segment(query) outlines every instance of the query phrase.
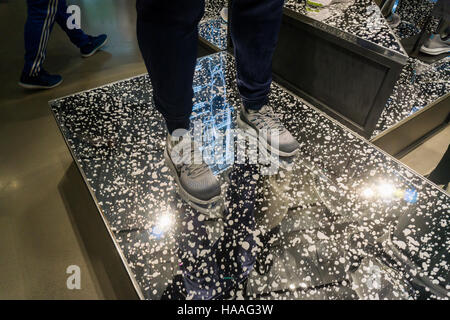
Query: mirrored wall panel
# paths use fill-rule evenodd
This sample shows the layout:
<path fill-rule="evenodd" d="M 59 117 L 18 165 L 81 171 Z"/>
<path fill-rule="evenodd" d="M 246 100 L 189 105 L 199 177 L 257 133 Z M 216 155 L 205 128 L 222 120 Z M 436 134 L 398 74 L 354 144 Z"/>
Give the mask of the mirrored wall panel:
<path fill-rule="evenodd" d="M 205 0 L 205 13 L 202 19 L 199 24 L 199 37 L 208 42 L 218 50 L 227 50 L 227 34 L 228 12 L 228 0 Z"/>

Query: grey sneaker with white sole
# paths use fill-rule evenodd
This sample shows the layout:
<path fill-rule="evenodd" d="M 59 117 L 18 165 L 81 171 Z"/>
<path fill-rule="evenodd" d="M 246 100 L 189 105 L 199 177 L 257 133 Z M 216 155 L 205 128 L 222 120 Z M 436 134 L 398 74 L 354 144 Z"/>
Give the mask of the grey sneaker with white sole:
<path fill-rule="evenodd" d="M 445 40 L 441 38 L 442 37 L 438 34 L 432 34 L 426 41 L 422 46 L 420 49 L 421 52 L 431 55 L 438 55 L 446 53 L 450 53 L 450 36 Z"/>
<path fill-rule="evenodd" d="M 172 172 L 175 179 L 179 187 L 181 196 L 186 200 L 202 205 L 207 205 L 216 202 L 221 199 L 221 187 L 219 182 L 203 159 L 200 150 L 189 133 L 181 134 L 168 135 L 166 142 L 166 146 L 164 154 L 167 163 Z"/>
<path fill-rule="evenodd" d="M 279 117 L 274 114 L 272 109 L 269 105 L 265 105 L 259 110 L 248 110 L 243 106 L 241 106 L 241 110 L 237 120 L 238 126 L 251 135 L 259 138 L 260 143 L 270 151 L 282 157 L 289 157 L 294 155 L 298 152 L 299 144 L 291 134 L 284 126 L 280 120 Z"/>

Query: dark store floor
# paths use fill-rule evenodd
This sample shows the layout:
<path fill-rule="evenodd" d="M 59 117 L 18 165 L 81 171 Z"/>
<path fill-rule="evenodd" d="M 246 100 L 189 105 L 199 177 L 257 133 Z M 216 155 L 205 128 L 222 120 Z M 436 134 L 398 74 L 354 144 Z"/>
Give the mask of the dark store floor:
<path fill-rule="evenodd" d="M 57 126 L 48 104 L 50 100 L 126 78 L 146 72 L 137 44 L 135 33 L 135 2 L 127 0 L 72 0 L 70 4 L 78 4 L 82 9 L 81 27 L 89 34 L 107 33 L 110 39 L 104 50 L 87 59 L 81 57 L 77 49 L 56 24 L 49 42 L 45 67 L 49 72 L 62 74 L 64 81 L 60 87 L 46 91 L 26 91 L 17 85 L 23 62 L 23 28 L 26 17 L 26 1 L 0 1 L 0 25 L 7 42 L 0 49 L 1 67 L 0 82 L 0 190 L 0 299 L 108 299 L 115 298 L 113 291 L 103 284 L 102 277 L 96 270 L 101 270 L 102 261 L 88 253 L 74 218 L 74 213 L 61 191 L 63 181 L 70 180 L 70 193 L 78 203 L 79 210 L 88 210 L 97 213 L 80 174 L 74 168 L 72 158 Z M 420 174 L 428 174 L 444 153 L 450 136 L 450 128 L 448 127 L 401 160 Z M 81 269 L 81 290 L 68 290 L 66 283 L 68 276 L 65 269 L 71 265 L 78 265 Z"/>

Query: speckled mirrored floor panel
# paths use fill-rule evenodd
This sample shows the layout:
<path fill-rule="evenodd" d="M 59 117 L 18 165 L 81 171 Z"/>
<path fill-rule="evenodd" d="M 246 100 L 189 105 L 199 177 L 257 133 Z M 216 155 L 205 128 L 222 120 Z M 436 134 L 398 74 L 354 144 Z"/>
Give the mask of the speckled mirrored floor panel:
<path fill-rule="evenodd" d="M 374 131 L 372 134 L 372 138 L 376 137 L 380 133 L 412 115 L 440 98 L 450 93 L 450 56 L 431 64 L 426 64 L 415 58 L 408 58 L 408 61 L 394 87 L 391 95 L 387 102 L 386 106 L 382 113 Z"/>
<path fill-rule="evenodd" d="M 329 5 L 322 8 L 309 8 L 304 0 L 285 0 L 285 8 L 307 16 L 339 30 L 350 34 L 371 42 L 379 46 L 393 51 L 402 55 L 407 55 L 395 34 L 389 26 L 382 14 L 378 6 L 371 0 L 346 0 L 334 1 Z"/>
<path fill-rule="evenodd" d="M 166 132 L 162 118 L 155 109 L 151 97 L 152 87 L 146 74 L 49 102 L 57 123 L 99 209 L 112 233 L 132 277 L 136 280 L 138 292 L 147 299 L 449 299 L 449 224 L 450 196 L 359 137 L 274 83 L 269 101 L 280 118 L 300 143 L 300 152 L 292 158 L 280 158 L 273 174 L 266 174 L 268 164 L 260 164 L 249 161 L 225 161 L 214 163 L 211 167 L 222 183 L 222 202 L 208 212 L 199 213 L 178 195 L 177 187 L 163 156 Z M 194 110 L 192 118 L 203 123 L 203 150 L 221 155 L 224 160 L 233 157 L 233 140 L 217 140 L 217 132 L 225 133 L 234 128 L 240 101 L 236 88 L 234 58 L 226 53 L 219 53 L 198 59 L 194 82 Z"/>
<path fill-rule="evenodd" d="M 210 43 L 216 47 L 220 50 L 226 50 L 227 46 L 227 21 L 221 15 L 222 10 L 228 7 L 228 1 L 224 0 L 205 0 L 205 13 L 203 17 L 198 26 L 199 32 L 199 36 Z"/>
<path fill-rule="evenodd" d="M 329 5 L 322 8 L 310 8 L 305 1 L 293 0 L 286 0 L 285 7 L 298 13 L 305 15 L 332 27 L 371 42 L 381 47 L 389 49 L 403 55 L 406 60 L 407 55 L 399 39 L 416 35 L 424 25 L 435 4 L 428 0 L 400 1 L 396 10 L 403 22 L 396 28 L 392 30 L 376 4 L 371 0 L 348 0 L 334 1 Z M 415 113 L 450 92 L 450 61 L 447 56 L 442 59 L 431 64 L 426 64 L 415 58 L 408 58 L 406 65 L 403 69 L 376 127 L 372 134 L 372 138 Z M 432 21 L 430 28 L 436 28 L 436 21 Z"/>
<path fill-rule="evenodd" d="M 371 0 L 345 0 L 335 1 L 331 4 L 322 8 L 309 8 L 304 0 L 285 0 L 285 8 L 309 17 L 321 22 L 329 26 L 371 42 L 384 48 L 394 51 L 399 54 L 406 55 L 406 53 L 395 34 L 391 29 L 385 19 L 382 15 L 378 6 Z M 220 49 L 225 50 L 227 46 L 227 24 L 221 16 L 220 13 L 222 9 L 228 6 L 228 2 L 223 0 L 207 0 L 205 8 L 205 14 L 199 25 L 199 35 Z"/>
<path fill-rule="evenodd" d="M 372 135 L 373 138 L 380 133 L 417 112 L 442 97 L 450 93 L 450 58 L 444 54 L 436 57 L 435 62 L 431 63 L 422 62 L 420 59 L 410 57 L 404 67 L 382 114 Z M 430 16 L 437 1 L 425 0 L 412 0 L 408 1 L 400 1 L 396 9 L 395 13 L 399 15 L 401 19 L 400 25 L 393 30 L 400 39 L 417 36 L 424 27 L 428 19 L 430 19 L 427 31 L 431 33 L 436 31 L 439 20 L 440 19 Z"/>
<path fill-rule="evenodd" d="M 401 22 L 394 30 L 398 37 L 402 39 L 410 37 L 418 34 L 423 28 L 426 24 L 427 20 L 430 16 L 437 1 L 431 0 L 411 0 L 403 1 L 405 0 L 398 2 L 398 6 L 394 12 L 399 15 L 401 19 Z M 435 31 L 438 24 L 439 20 L 438 18 L 431 18 L 427 31 L 431 32 Z"/>

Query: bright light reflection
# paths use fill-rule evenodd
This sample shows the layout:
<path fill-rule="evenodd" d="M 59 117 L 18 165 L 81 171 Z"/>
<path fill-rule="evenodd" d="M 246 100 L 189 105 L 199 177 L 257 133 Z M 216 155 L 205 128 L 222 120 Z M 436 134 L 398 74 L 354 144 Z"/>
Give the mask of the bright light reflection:
<path fill-rule="evenodd" d="M 164 234 L 166 232 L 172 227 L 174 223 L 174 219 L 172 214 L 170 212 L 166 212 L 161 215 L 156 222 L 155 226 L 152 228 L 151 233 L 158 238 L 161 238 Z"/>
<path fill-rule="evenodd" d="M 390 183 L 386 182 L 382 182 L 377 186 L 377 190 L 379 195 L 384 198 L 392 197 L 395 191 L 395 187 Z"/>
<path fill-rule="evenodd" d="M 160 230 L 164 230 L 165 231 L 170 228 L 173 224 L 173 219 L 171 214 L 167 213 L 163 215 L 158 219 L 157 226 L 158 226 Z"/>

